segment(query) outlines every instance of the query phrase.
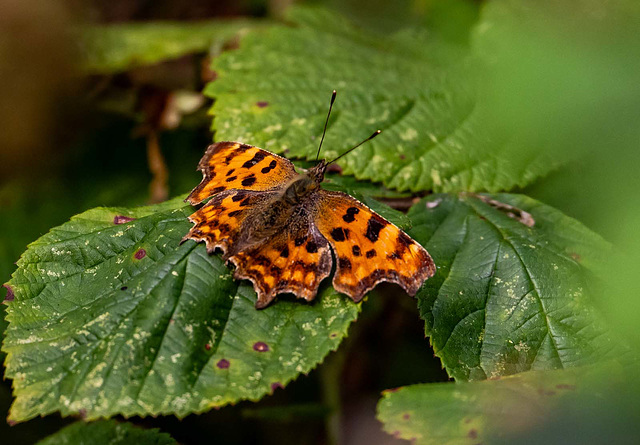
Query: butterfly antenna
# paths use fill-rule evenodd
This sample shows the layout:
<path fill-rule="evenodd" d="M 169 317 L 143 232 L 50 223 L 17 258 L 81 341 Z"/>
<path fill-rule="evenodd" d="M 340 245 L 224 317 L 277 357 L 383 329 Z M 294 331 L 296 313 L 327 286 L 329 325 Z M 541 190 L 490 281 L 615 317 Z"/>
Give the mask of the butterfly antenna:
<path fill-rule="evenodd" d="M 376 130 L 373 134 L 366 139 L 361 142 L 348 150 L 336 158 L 326 164 L 327 165 L 331 164 L 338 160 L 344 156 L 357 148 L 370 140 L 374 138 L 381 133 L 381 130 Z"/>
<path fill-rule="evenodd" d="M 317 152 L 316 161 L 318 160 L 320 151 L 325 135 L 328 123 L 329 118 L 331 113 L 332 107 L 335 101 L 337 93 L 336 90 L 333 90 L 329 109 L 325 123 L 322 136 Z"/>

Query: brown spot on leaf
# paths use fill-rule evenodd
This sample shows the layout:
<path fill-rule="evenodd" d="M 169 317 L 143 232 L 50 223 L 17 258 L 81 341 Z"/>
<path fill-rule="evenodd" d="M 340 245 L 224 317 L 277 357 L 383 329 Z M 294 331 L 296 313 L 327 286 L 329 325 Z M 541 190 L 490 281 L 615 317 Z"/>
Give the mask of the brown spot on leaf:
<path fill-rule="evenodd" d="M 116 225 L 123 224 L 129 222 L 134 221 L 136 218 L 124 216 L 125 215 L 116 215 L 113 220 L 113 224 Z"/>
<path fill-rule="evenodd" d="M 216 364 L 216 366 L 220 369 L 228 369 L 230 366 L 230 362 L 226 359 L 220 359 Z"/>
<path fill-rule="evenodd" d="M 269 351 L 269 347 L 266 343 L 262 342 L 256 342 L 255 344 L 254 342 L 253 349 L 256 351 L 261 352 L 265 352 Z"/>
<path fill-rule="evenodd" d="M 410 415 L 409 413 L 404 413 L 406 414 L 402 414 L 404 415 L 402 416 L 404 420 L 409 420 L 411 416 Z"/>
<path fill-rule="evenodd" d="M 472 439 L 476 439 L 478 437 L 478 433 L 476 429 L 470 429 L 468 433 L 468 437 Z"/>
<path fill-rule="evenodd" d="M 123 286 L 119 289 L 122 291 L 124 291 L 128 289 L 128 288 L 127 286 Z"/>
<path fill-rule="evenodd" d="M 5 297 L 4 302 L 8 302 L 13 301 L 15 297 L 14 294 L 13 290 L 10 285 L 6 284 L 3 284 L 3 288 L 4 286 L 7 290 L 7 292 Z"/>
<path fill-rule="evenodd" d="M 146 256 L 146 250 L 141 248 L 134 254 L 134 257 L 139 260 L 140 260 Z"/>
<path fill-rule="evenodd" d="M 266 101 L 259 101 L 255 104 L 260 108 L 264 108 L 268 106 L 270 104 Z"/>
<path fill-rule="evenodd" d="M 559 384 L 555 386 L 557 387 L 555 388 L 559 389 L 572 390 L 576 390 L 576 385 L 566 384 Z"/>
<path fill-rule="evenodd" d="M 206 343 L 208 344 L 205 344 L 205 348 L 207 351 L 211 350 L 212 347 L 210 343 Z"/>

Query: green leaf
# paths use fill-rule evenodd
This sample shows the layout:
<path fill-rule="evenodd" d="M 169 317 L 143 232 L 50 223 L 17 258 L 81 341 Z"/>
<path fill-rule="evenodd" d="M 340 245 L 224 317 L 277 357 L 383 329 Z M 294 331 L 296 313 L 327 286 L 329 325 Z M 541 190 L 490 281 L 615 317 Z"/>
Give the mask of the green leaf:
<path fill-rule="evenodd" d="M 413 385 L 386 392 L 378 405 L 378 418 L 384 423 L 384 430 L 393 435 L 421 445 L 442 445 L 496 443 L 495 439 L 509 437 L 525 431 L 530 432 L 518 440 L 502 441 L 498 443 L 521 443 L 524 438 L 535 438 L 540 427 L 546 422 L 563 413 L 560 407 L 564 405 L 568 412 L 576 408 L 579 402 L 597 403 L 612 385 L 603 379 L 619 382 L 620 376 L 608 369 L 606 373 L 600 369 L 576 368 L 571 370 L 531 371 L 500 379 L 477 382 L 453 383 L 437 383 Z M 532 443 L 567 443 L 567 427 L 557 432 L 556 442 L 536 442 Z M 579 432 L 571 430 L 571 437 Z"/>
<path fill-rule="evenodd" d="M 594 306 L 593 296 L 597 290 L 596 274 L 601 260 L 610 253 L 610 246 L 597 235 L 579 223 L 556 210 L 524 196 L 501 194 L 490 196 L 433 196 L 415 205 L 408 214 L 414 224 L 411 235 L 428 249 L 439 269 L 417 296 L 420 313 L 437 356 L 441 358 L 448 373 L 457 380 L 471 380 L 489 378 L 530 370 L 563 368 L 587 364 L 620 353 L 622 349 L 609 334 Z M 530 228 L 509 214 L 526 218 L 527 211 L 536 223 Z"/>
<path fill-rule="evenodd" d="M 525 140 L 514 140 L 507 130 L 487 120 L 485 110 L 479 98 L 477 74 L 482 63 L 463 49 L 432 37 L 423 29 L 405 30 L 390 36 L 379 37 L 360 31 L 340 16 L 320 9 L 293 8 L 290 18 L 297 27 L 279 26 L 247 35 L 238 50 L 224 53 L 212 63 L 219 78 L 206 86 L 205 94 L 216 99 L 213 107 L 215 140 L 237 140 L 291 156 L 313 159 L 325 120 L 331 90 L 339 90 L 323 149 L 323 157 L 331 158 L 345 151 L 380 128 L 383 133 L 340 161 L 346 174 L 382 182 L 386 187 L 415 191 L 432 189 L 437 191 L 480 190 L 497 191 L 525 185 L 556 166 L 557 161 L 538 154 L 538 147 L 528 147 Z"/>
<path fill-rule="evenodd" d="M 137 209 L 97 208 L 78 215 L 31 244 L 18 263 L 18 269 L 8 284 L 16 296 L 6 312 L 9 323 L 2 349 L 6 354 L 6 376 L 13 379 L 15 401 L 8 419 L 18 422 L 59 410 L 64 415 L 81 413 L 90 420 L 101 416 L 175 414 L 180 417 L 246 399 L 257 400 L 317 365 L 329 351 L 336 349 L 360 307 L 327 286 L 312 305 L 285 299 L 260 312 L 254 308 L 256 297 L 250 284 L 236 282 L 218 255 L 208 255 L 204 246 L 190 241 L 178 244 L 191 225 L 186 218 L 194 210 L 179 198 L 162 204 Z"/>
<path fill-rule="evenodd" d="M 84 70 L 90 73 L 103 74 L 114 73 L 179 57 L 190 53 L 203 52 L 219 47 L 243 31 L 260 25 L 256 22 L 248 20 L 213 20 L 211 21 L 191 23 L 175 22 L 124 23 L 111 25 L 93 26 L 82 29 L 80 35 L 82 46 Z"/>
<path fill-rule="evenodd" d="M 64 444 L 75 445 L 129 445 L 133 444 L 140 445 L 175 445 L 179 444 L 169 435 L 161 432 L 157 429 L 146 430 L 136 427 L 129 423 L 121 423 L 111 420 L 103 420 L 91 423 L 77 422 L 72 424 L 64 428 L 43 440 L 39 441 L 37 445 L 60 445 Z"/>

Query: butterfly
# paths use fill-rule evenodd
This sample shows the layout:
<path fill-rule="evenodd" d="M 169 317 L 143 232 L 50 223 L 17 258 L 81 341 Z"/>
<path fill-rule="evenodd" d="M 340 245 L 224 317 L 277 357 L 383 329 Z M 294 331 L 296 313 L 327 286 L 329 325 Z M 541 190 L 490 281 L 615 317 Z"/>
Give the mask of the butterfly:
<path fill-rule="evenodd" d="M 415 295 L 425 280 L 435 274 L 435 265 L 427 251 L 400 229 L 348 194 L 337 191 L 328 191 L 321 188 L 327 166 L 380 133 L 378 132 L 332 161 L 321 160 L 309 170 L 298 172 L 291 161 L 261 148 L 237 142 L 219 142 L 209 146 L 197 167 L 204 174 L 201 182 L 185 200 L 194 206 L 211 199 L 188 218 L 194 225 L 182 240 L 205 241 L 208 253 L 222 249 L 223 259 L 235 265 L 234 279 L 250 279 L 257 294 L 256 308 L 265 308 L 280 293 L 290 293 L 308 301 L 314 300 L 320 284 L 331 272 L 335 256 L 336 268 L 333 280 L 333 288 L 358 302 L 379 283 L 384 281 L 397 283 L 410 295 Z M 336 95 L 334 90 L 325 127 L 325 131 Z M 317 154 L 324 139 L 324 131 Z"/>

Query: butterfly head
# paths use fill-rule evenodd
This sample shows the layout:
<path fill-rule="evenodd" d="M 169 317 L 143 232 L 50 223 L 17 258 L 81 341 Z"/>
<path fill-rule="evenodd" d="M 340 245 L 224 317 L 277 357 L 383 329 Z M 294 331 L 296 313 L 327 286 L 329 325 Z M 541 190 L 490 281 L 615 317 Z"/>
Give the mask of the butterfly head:
<path fill-rule="evenodd" d="M 327 160 L 320 160 L 315 166 L 307 170 L 307 174 L 312 181 L 319 186 L 319 184 L 323 182 L 326 169 L 328 165 Z"/>

